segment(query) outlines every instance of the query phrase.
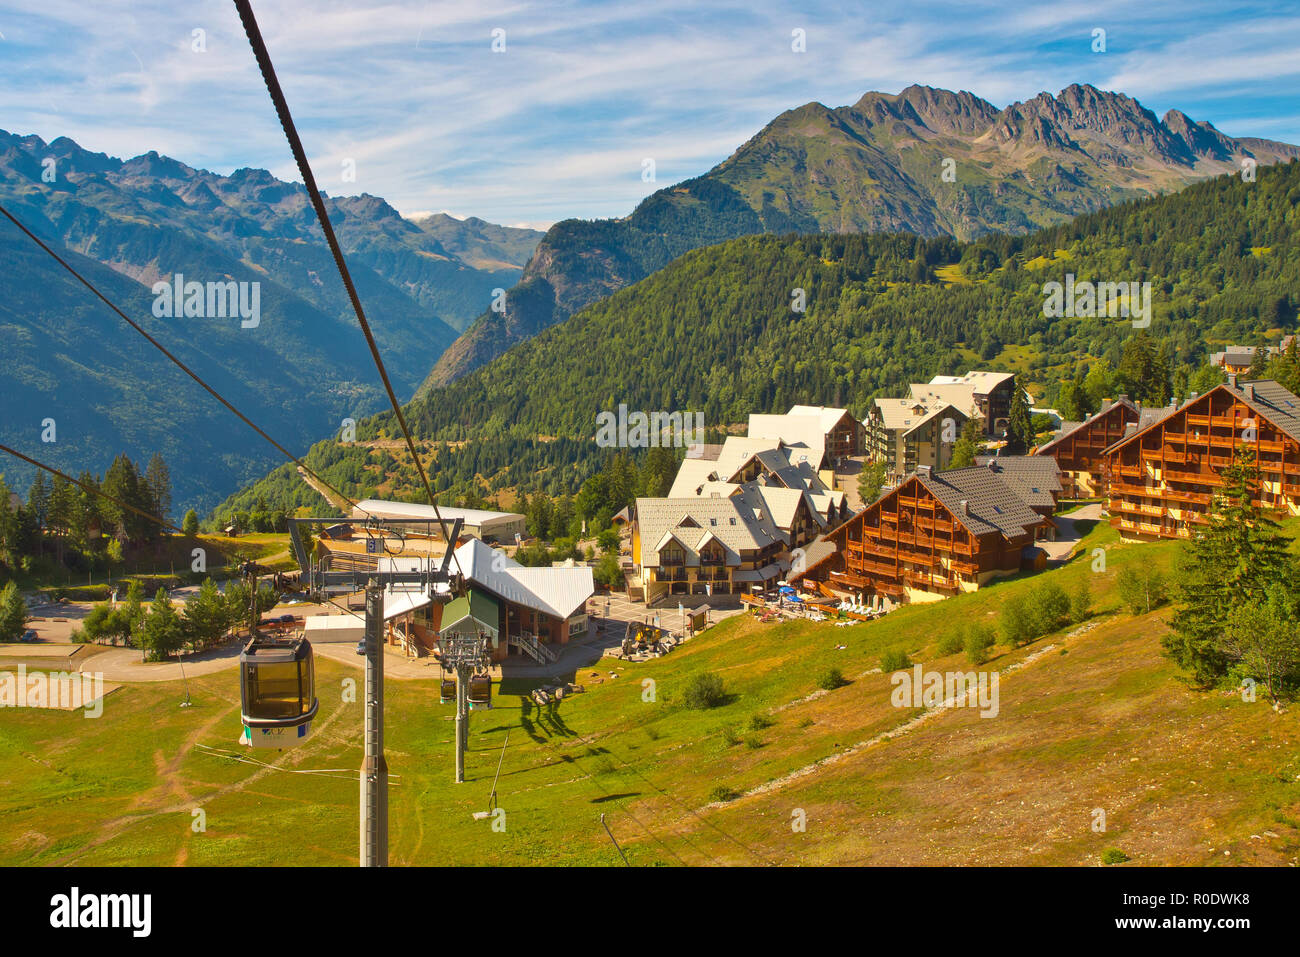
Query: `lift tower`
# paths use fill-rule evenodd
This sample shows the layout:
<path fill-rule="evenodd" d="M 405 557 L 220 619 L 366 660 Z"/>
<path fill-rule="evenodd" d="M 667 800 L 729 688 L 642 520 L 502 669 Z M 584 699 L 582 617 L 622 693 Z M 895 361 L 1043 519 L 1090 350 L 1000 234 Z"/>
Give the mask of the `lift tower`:
<path fill-rule="evenodd" d="M 345 518 L 287 519 L 293 550 L 301 570 L 304 590 L 321 599 L 365 592 L 365 636 L 357 651 L 365 656 L 365 702 L 364 753 L 360 774 L 360 866 L 379 867 L 388 865 L 388 771 L 383 749 L 383 715 L 384 665 L 383 638 L 385 589 L 426 591 L 434 601 L 447 601 L 464 590 L 463 580 L 449 568 L 463 522 L 455 518 L 446 537 L 446 549 L 438 564 L 432 555 L 408 557 L 409 569 L 381 569 L 378 555 L 389 554 L 386 545 L 389 536 L 399 542 L 404 542 L 403 530 L 412 523 L 404 521 L 401 528 L 386 525 L 375 518 L 365 522 L 369 554 L 376 555 L 374 565 L 336 570 L 307 552 L 300 527 L 354 522 Z M 465 694 L 458 689 L 458 700 Z"/>

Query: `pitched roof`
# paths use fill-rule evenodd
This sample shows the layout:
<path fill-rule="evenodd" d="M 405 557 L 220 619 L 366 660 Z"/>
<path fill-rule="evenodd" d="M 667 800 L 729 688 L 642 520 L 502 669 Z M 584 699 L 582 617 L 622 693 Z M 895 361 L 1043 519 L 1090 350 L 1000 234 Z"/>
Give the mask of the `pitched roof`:
<path fill-rule="evenodd" d="M 1220 390 L 1224 390 L 1293 439 L 1300 443 L 1300 398 L 1274 380 L 1264 379 L 1260 380 L 1221 383 L 1202 395 L 1189 398 L 1180 406 L 1171 406 L 1156 410 L 1150 420 L 1144 420 L 1138 423 L 1139 427 L 1111 446 L 1106 452 L 1113 451 L 1168 417 L 1209 396 Z"/>
<path fill-rule="evenodd" d="M 594 591 L 594 580 L 591 567 L 558 568 L 522 566 L 499 551 L 477 539 L 470 539 L 454 551 L 456 562 L 466 579 L 511 602 L 538 610 L 557 618 L 567 618 L 583 605 Z"/>
<path fill-rule="evenodd" d="M 914 477 L 955 515 L 956 520 L 977 536 L 998 532 L 1009 538 L 1026 534 L 1046 521 L 1029 507 L 1010 484 L 1002 476 L 983 466 L 973 466 L 968 468 L 935 473 L 928 476 L 915 472 Z M 968 508 L 961 508 L 964 500 Z"/>
<path fill-rule="evenodd" d="M 788 576 L 790 581 L 797 581 L 836 553 L 837 549 L 836 544 L 823 535 L 815 539 L 804 547 L 804 556 L 803 569 L 799 571 L 794 571 Z"/>
<path fill-rule="evenodd" d="M 1246 383 L 1239 383 L 1237 393 L 1250 407 L 1292 438 L 1300 442 L 1300 399 L 1275 380 L 1259 380 Z"/>
<path fill-rule="evenodd" d="M 878 412 L 883 427 L 889 431 L 902 431 L 909 434 L 949 410 L 968 418 L 970 413 L 962 411 L 960 407 L 947 400 L 942 400 L 931 397 L 925 400 L 910 398 L 878 398 L 874 400 L 874 407 Z"/>
<path fill-rule="evenodd" d="M 771 447 L 773 439 L 788 445 L 800 446 L 806 449 L 810 459 L 820 465 L 825 456 L 825 437 L 828 430 L 822 428 L 820 414 L 794 415 L 750 414 L 748 422 L 748 436 L 751 440 L 762 439 Z"/>
<path fill-rule="evenodd" d="M 1123 406 L 1141 416 L 1144 412 L 1141 408 L 1126 397 L 1121 398 L 1095 413 L 1081 422 L 1063 422 L 1053 439 L 1036 449 L 1035 456 L 1041 456 L 1050 455 L 1053 448 L 1065 439 L 1095 422 L 1100 418 L 1113 412 L 1115 408 Z"/>
<path fill-rule="evenodd" d="M 848 413 L 846 409 L 840 408 L 831 408 L 819 406 L 793 405 L 789 411 L 788 415 L 794 417 L 815 416 L 819 418 L 820 428 L 823 436 L 831 432 L 836 426 Z"/>
<path fill-rule="evenodd" d="M 1054 457 L 1039 455 L 1021 455 L 1017 456 L 976 456 L 975 464 L 988 468 L 997 474 L 1032 508 L 1054 507 L 1056 500 L 1052 493 L 1060 494 L 1062 490 L 1060 470 Z"/>
<path fill-rule="evenodd" d="M 943 376 L 939 375 L 932 378 L 930 385 L 954 385 L 959 384 L 972 386 L 977 394 L 986 395 L 1003 383 L 1014 378 L 1015 373 L 971 370 L 961 376 Z"/>
<path fill-rule="evenodd" d="M 695 496 L 718 490 L 710 487 L 713 483 L 730 483 L 749 461 L 756 459 L 767 473 L 775 475 L 780 483 L 790 488 L 800 487 L 813 492 L 825 491 L 825 487 L 817 473 L 816 466 L 822 450 L 809 450 L 802 446 L 781 445 L 779 441 L 733 436 L 728 438 L 718 459 L 713 461 L 686 458 L 682 461 L 669 493 L 672 498 Z"/>
<path fill-rule="evenodd" d="M 708 535 L 712 535 L 725 547 L 730 564 L 738 564 L 741 552 L 758 550 L 773 543 L 788 541 L 772 519 L 770 507 L 763 508 L 745 500 L 743 494 L 723 497 L 637 498 L 636 509 L 640 538 L 640 566 L 657 568 L 659 542 L 669 533 L 683 543 L 688 566 L 699 564 L 699 549 Z"/>
<path fill-rule="evenodd" d="M 914 384 L 909 385 L 909 400 L 920 402 L 928 408 L 944 403 L 948 403 L 968 417 L 978 417 L 980 413 L 975 397 L 976 388 L 968 383 Z"/>

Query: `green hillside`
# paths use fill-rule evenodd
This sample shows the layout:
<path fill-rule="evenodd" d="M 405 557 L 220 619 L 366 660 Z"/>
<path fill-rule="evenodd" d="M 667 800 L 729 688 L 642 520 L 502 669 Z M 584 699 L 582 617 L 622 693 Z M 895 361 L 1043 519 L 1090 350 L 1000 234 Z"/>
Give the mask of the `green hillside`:
<path fill-rule="evenodd" d="M 1180 193 L 1132 202 L 1023 237 L 989 236 L 968 244 L 900 235 L 752 236 L 688 253 L 655 275 L 602 301 L 452 384 L 420 396 L 407 407 L 411 426 L 428 442 L 465 442 L 436 452 L 439 488 L 455 498 L 521 485 L 571 493 L 604 457 L 593 440 L 596 413 L 626 403 L 630 409 L 703 412 L 708 428 L 744 421 L 749 412 L 781 412 L 796 402 L 845 406 L 862 418 L 872 397 L 904 391 L 907 383 L 977 367 L 1014 369 L 1038 400 L 1050 405 L 1083 364 L 1102 359 L 1119 370 L 1125 346 L 1139 336 L 1162 358 L 1168 381 L 1117 382 L 1121 390 L 1164 402 L 1186 384 L 1217 344 L 1295 329 L 1299 290 L 1300 162 L 1261 170 L 1255 183 L 1231 175 L 1191 186 Z M 1150 282 L 1153 316 L 1149 329 L 1137 330 L 1124 318 L 1045 318 L 1043 283 L 1063 280 L 1068 272 L 1078 280 Z M 397 491 L 416 489 L 392 452 L 326 442 L 312 448 L 313 459 L 340 488 L 374 487 L 397 471 Z M 284 470 L 231 498 L 221 509 L 249 509 L 260 496 L 274 509 L 314 499 Z M 399 435 L 389 413 L 363 422 L 357 433 L 362 440 Z M 806 313 L 791 311 L 791 292 L 798 287 L 806 292 Z"/>
<path fill-rule="evenodd" d="M 621 865 L 599 817 L 601 813 L 633 865 L 686 864 L 1094 865 L 1113 847 L 1140 865 L 1237 864 L 1296 865 L 1300 851 L 1300 739 L 1293 719 L 1234 693 L 1193 691 L 1158 649 L 1169 608 L 1135 616 L 1120 607 L 1114 582 L 1125 567 L 1168 568 L 1177 544 L 1124 545 L 1104 524 L 1091 529 L 1071 564 L 1043 575 L 1023 576 L 935 604 L 906 606 L 878 621 L 841 629 L 828 622 L 762 624 L 745 615 L 714 627 L 666 657 L 640 664 L 605 661 L 576 675 L 587 691 L 544 709 L 533 704 L 522 681 L 497 687 L 494 709 L 472 714 L 465 784 L 452 784 L 452 705 L 438 705 L 437 668 L 425 679 L 389 679 L 386 689 L 391 861 L 395 864 Z M 178 681 L 127 684 L 112 692 L 98 721 L 74 713 L 12 711 L 0 732 L 0 863 L 51 865 L 355 865 L 362 708 L 341 699 L 342 678 L 359 676 L 357 657 L 340 664 L 321 655 L 316 672 L 321 711 L 309 743 L 286 752 L 251 752 L 239 746 L 239 691 L 234 668 L 188 679 L 193 708 L 177 708 L 187 689 Z M 995 621 L 1002 605 L 1047 580 L 1070 590 L 1087 580 L 1095 600 L 1091 617 L 1015 650 L 999 644 L 983 670 L 999 672 L 999 714 L 983 719 L 977 709 L 894 707 L 890 677 L 878 671 L 883 651 L 899 648 L 930 671 L 972 670 L 964 655 L 940 650 L 958 622 Z M 698 711 L 683 705 L 687 683 L 706 671 L 722 677 L 727 698 L 718 707 Z M 508 732 L 497 790 L 505 831 L 471 815 L 485 808 Z M 831 667 L 848 681 L 830 692 L 818 686 Z M 1107 572 L 1093 573 L 1091 549 L 1106 548 Z M 204 809 L 205 831 L 193 830 L 194 808 Z M 1097 807 L 1105 812 L 1105 832 L 1093 830 Z M 806 830 L 793 829 L 795 811 L 805 812 Z M 654 680 L 654 700 L 644 700 L 645 678 Z"/>

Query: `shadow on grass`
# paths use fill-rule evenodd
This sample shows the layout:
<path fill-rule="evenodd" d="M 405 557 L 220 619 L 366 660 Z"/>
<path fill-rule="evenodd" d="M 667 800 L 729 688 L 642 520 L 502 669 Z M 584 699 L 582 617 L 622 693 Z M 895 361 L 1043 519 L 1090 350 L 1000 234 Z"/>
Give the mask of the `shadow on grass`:
<path fill-rule="evenodd" d="M 624 793 L 611 794 L 591 799 L 590 803 L 597 804 L 618 800 L 637 797 L 641 796 L 640 792 L 622 792 Z"/>

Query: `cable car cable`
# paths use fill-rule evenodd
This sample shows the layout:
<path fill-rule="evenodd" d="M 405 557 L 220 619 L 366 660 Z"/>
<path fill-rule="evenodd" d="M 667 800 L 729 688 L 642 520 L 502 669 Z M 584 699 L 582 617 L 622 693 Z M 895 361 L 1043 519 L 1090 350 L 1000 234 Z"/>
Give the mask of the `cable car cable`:
<path fill-rule="evenodd" d="M 268 51 L 256 20 L 249 0 L 234 0 L 264 81 L 328 245 L 355 312 L 396 417 L 402 429 L 406 443 L 443 533 L 444 540 L 448 540 L 448 528 L 441 516 L 432 487 L 415 447 L 407 421 L 396 396 L 325 207 L 324 200 L 318 188 Z M 463 575 L 453 549 L 453 557 L 459 573 Z"/>
<path fill-rule="evenodd" d="M 51 466 L 47 465 L 32 458 L 5 445 L 0 444 L 0 450 L 22 460 L 27 463 L 63 479 L 81 488 L 85 491 L 98 495 L 123 509 L 127 510 L 164 527 L 184 535 L 184 530 L 161 518 L 122 501 L 97 488 L 72 477 Z"/>
<path fill-rule="evenodd" d="M 184 530 L 157 516 L 124 502 L 96 487 L 82 482 L 53 467 L 32 458 L 5 445 L 0 444 L 0 450 L 36 467 L 63 479 L 122 508 L 182 535 L 186 535 Z M 326 601 L 343 611 L 363 620 L 365 617 L 327 597 Z"/>
<path fill-rule="evenodd" d="M 168 359 L 189 376 L 230 411 L 286 457 L 336 495 L 351 507 L 371 515 L 350 498 L 334 487 L 252 421 L 223 396 L 102 293 L 99 289 L 12 214 L 4 205 L 0 203 L 0 213 L 50 256 Z"/>
<path fill-rule="evenodd" d="M 657 792 L 702 822 L 715 830 L 764 864 L 774 863 L 700 814 L 654 782 L 628 761 L 606 747 L 603 752 L 621 763 Z M 590 741 L 579 732 L 573 731 L 574 736 L 589 747 L 594 747 L 595 742 Z"/>

